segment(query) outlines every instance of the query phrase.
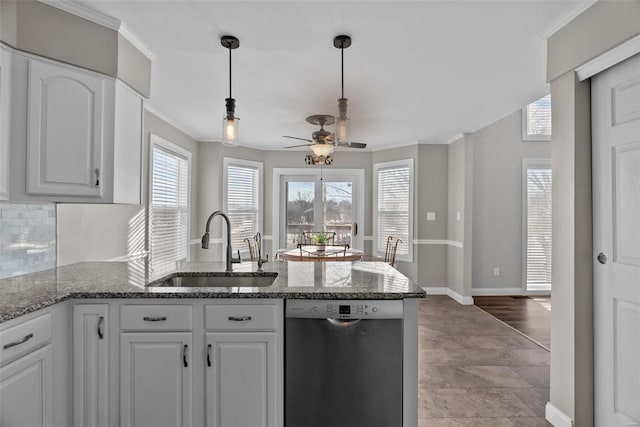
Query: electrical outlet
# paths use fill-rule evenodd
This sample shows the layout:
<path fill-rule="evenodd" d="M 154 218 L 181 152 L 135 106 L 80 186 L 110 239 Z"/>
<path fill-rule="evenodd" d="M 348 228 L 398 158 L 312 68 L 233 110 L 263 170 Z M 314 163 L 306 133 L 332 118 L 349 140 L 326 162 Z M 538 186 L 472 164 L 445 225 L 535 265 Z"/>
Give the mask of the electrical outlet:
<path fill-rule="evenodd" d="M 500 276 L 500 268 L 496 266 L 494 266 L 493 269 L 493 275 L 496 276 Z"/>
<path fill-rule="evenodd" d="M 436 212 L 427 212 L 427 221 L 436 221 Z"/>
<path fill-rule="evenodd" d="M 456 217 L 457 221 L 460 221 L 461 219 L 461 212 L 457 211 L 459 212 L 456 212 Z"/>

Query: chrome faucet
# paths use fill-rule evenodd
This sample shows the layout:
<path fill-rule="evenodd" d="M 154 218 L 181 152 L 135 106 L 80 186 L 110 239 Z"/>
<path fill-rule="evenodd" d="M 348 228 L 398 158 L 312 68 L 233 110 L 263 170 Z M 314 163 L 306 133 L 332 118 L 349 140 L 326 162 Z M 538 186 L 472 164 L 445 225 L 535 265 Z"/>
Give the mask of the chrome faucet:
<path fill-rule="evenodd" d="M 260 232 L 257 232 L 255 236 L 254 237 L 258 244 L 258 252 L 257 257 L 258 271 L 263 271 L 262 267 L 264 263 L 268 262 L 268 254 L 267 254 L 265 259 L 262 258 L 262 237 Z"/>
<path fill-rule="evenodd" d="M 240 263 L 240 258 L 236 259 L 238 260 L 232 258 L 231 233 L 231 228 L 230 221 L 228 217 L 224 212 L 220 211 L 214 211 L 209 217 L 206 223 L 206 229 L 201 241 L 202 245 L 200 246 L 204 249 L 209 249 L 210 231 L 210 224 L 213 218 L 218 215 L 223 217 L 226 223 L 227 229 L 227 236 L 226 265 L 226 272 L 233 272 L 232 263 Z"/>

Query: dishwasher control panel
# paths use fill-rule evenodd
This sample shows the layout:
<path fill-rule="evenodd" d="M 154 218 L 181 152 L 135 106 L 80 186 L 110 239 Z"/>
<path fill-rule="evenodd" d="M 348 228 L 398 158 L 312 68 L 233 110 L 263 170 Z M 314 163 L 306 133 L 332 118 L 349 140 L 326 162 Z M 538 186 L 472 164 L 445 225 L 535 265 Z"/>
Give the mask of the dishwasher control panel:
<path fill-rule="evenodd" d="M 403 304 L 402 300 L 287 300 L 285 304 L 285 317 L 294 318 L 321 318 L 344 319 L 366 319 L 403 318 Z"/>

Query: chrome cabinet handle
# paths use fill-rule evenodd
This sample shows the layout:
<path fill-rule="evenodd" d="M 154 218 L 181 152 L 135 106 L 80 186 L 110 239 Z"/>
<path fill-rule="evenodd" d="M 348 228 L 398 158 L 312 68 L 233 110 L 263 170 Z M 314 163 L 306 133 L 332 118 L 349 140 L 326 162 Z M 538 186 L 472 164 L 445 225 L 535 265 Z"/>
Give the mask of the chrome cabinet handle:
<path fill-rule="evenodd" d="M 97 334 L 98 332 L 99 339 L 104 339 L 103 328 L 104 316 L 99 316 L 98 324 L 97 329 Z"/>
<path fill-rule="evenodd" d="M 166 321 L 168 317 L 164 316 L 159 316 L 155 317 L 151 316 L 144 316 L 143 319 L 145 321 L 155 322 L 162 321 Z"/>
<path fill-rule="evenodd" d="M 30 333 L 23 338 L 17 341 L 7 344 L 6 343 L 3 347 L 3 349 L 8 349 L 26 342 L 27 341 L 34 337 L 34 333 Z"/>
<path fill-rule="evenodd" d="M 212 344 L 208 344 L 207 347 L 207 366 L 210 367 L 212 366 L 211 358 L 211 354 Z"/>
<path fill-rule="evenodd" d="M 229 316 L 228 319 L 230 321 L 236 321 L 240 322 L 244 321 L 248 321 L 252 320 L 252 317 L 250 316 Z"/>
<path fill-rule="evenodd" d="M 183 365 L 184 367 L 188 367 L 188 360 L 187 362 L 188 354 L 188 346 L 186 343 L 183 348 Z"/>
<path fill-rule="evenodd" d="M 100 185 L 100 169 L 96 168 L 95 171 L 96 179 L 95 183 L 95 187 L 99 187 Z"/>

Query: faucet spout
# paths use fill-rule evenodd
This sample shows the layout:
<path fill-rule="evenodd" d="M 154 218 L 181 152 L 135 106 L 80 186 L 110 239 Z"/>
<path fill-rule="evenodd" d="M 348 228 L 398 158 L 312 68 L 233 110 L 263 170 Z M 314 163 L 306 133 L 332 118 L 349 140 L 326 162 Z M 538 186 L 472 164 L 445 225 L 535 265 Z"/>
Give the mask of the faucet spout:
<path fill-rule="evenodd" d="M 210 224 L 212 220 L 215 216 L 222 216 L 226 223 L 226 232 L 227 230 L 226 239 L 227 246 L 226 251 L 226 272 L 232 272 L 232 258 L 231 235 L 231 226 L 230 221 L 228 217 L 224 212 L 220 211 L 214 211 L 209 217 L 206 223 L 205 233 L 202 237 L 202 249 L 209 249 L 210 231 Z"/>

